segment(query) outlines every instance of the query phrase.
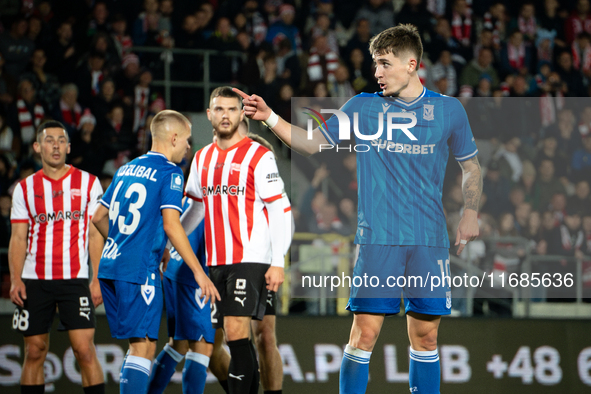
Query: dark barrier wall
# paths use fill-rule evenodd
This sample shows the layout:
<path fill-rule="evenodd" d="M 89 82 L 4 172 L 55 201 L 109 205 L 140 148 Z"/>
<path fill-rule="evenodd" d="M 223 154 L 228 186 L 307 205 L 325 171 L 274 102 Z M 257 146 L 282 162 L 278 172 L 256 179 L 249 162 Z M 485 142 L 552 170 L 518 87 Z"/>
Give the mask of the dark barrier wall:
<path fill-rule="evenodd" d="M 591 393 L 591 321 L 482 319 L 444 318 L 440 336 L 440 351 L 442 375 L 442 393 Z M 347 342 L 352 318 L 346 317 L 306 318 L 280 317 L 277 324 L 279 345 L 285 366 L 284 393 L 328 394 L 338 392 L 338 375 L 343 347 Z M 408 393 L 408 346 L 405 320 L 398 317 L 387 318 L 371 360 L 368 393 Z M 81 393 L 79 373 L 65 333 L 54 332 L 51 338 L 50 353 L 45 370 L 49 382 L 46 392 L 65 393 Z M 21 335 L 11 330 L 12 317 L 0 315 L 0 391 L 4 394 L 17 393 L 23 355 Z M 108 385 L 107 393 L 117 393 L 119 370 L 127 344 L 110 338 L 106 318 L 99 315 L 96 341 L 99 357 L 103 365 Z M 214 378 L 210 377 L 211 383 L 206 386 L 206 393 L 223 393 Z M 179 372 L 166 393 L 181 393 Z M 165 344 L 165 328 L 162 324 L 158 350 Z"/>

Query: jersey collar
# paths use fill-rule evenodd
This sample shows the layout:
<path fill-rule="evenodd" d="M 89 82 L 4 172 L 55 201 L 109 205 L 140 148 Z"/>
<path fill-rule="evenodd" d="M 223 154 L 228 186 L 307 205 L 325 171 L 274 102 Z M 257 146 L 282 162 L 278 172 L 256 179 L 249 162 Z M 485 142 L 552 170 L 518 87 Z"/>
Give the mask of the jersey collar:
<path fill-rule="evenodd" d="M 147 155 L 156 156 L 160 156 L 168 161 L 168 158 L 163 154 L 159 152 L 149 151 L 145 154 Z"/>
<path fill-rule="evenodd" d="M 251 138 L 245 137 L 233 145 L 224 150 L 225 149 L 221 149 L 218 145 L 217 142 L 214 142 L 213 145 L 218 151 L 223 152 L 228 152 L 234 149 L 238 148 L 247 143 L 252 142 Z"/>
<path fill-rule="evenodd" d="M 400 98 L 397 98 L 393 101 L 395 102 L 403 105 L 409 107 L 417 103 L 420 99 L 424 97 L 426 93 L 426 89 L 423 85 L 423 89 L 420 95 L 415 99 L 409 102 L 405 101 Z M 383 96 L 383 92 L 379 92 L 378 95 L 384 98 L 392 98 L 389 96 Z"/>

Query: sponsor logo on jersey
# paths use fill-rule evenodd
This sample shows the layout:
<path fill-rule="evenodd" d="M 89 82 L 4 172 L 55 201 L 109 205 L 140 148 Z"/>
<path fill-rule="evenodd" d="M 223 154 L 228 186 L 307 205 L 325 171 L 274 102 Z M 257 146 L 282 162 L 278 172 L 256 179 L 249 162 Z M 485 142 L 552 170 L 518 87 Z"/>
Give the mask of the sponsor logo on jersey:
<path fill-rule="evenodd" d="M 280 180 L 280 175 L 277 171 L 276 173 L 273 173 L 267 174 L 266 178 L 268 183 L 277 182 L 279 178 Z"/>
<path fill-rule="evenodd" d="M 378 150 L 387 150 L 388 152 L 418 155 L 433 154 L 436 144 L 428 144 L 424 145 L 412 144 L 404 144 L 386 140 L 378 139 L 371 141 L 371 145 L 378 148 Z"/>
<path fill-rule="evenodd" d="M 231 373 L 229 373 L 229 377 L 239 380 L 243 380 L 241 379 L 245 376 L 243 375 L 237 375 L 239 376 L 234 375 Z"/>
<path fill-rule="evenodd" d="M 183 180 L 180 174 L 172 174 L 171 183 L 171 189 L 174 190 L 178 191 L 182 191 L 183 187 Z"/>
<path fill-rule="evenodd" d="M 80 308 L 79 309 L 79 316 L 85 317 L 89 322 L 90 320 L 90 315 L 91 311 L 90 304 L 88 297 L 83 296 L 85 297 L 79 297 Z"/>
<path fill-rule="evenodd" d="M 218 185 L 216 186 L 212 186 L 202 187 L 202 191 L 203 195 L 213 196 L 218 195 L 230 195 L 232 196 L 245 195 L 245 186 L 241 187 L 237 185 Z"/>
<path fill-rule="evenodd" d="M 386 103 L 382 104 L 383 111 L 384 113 L 387 112 L 390 106 L 390 104 L 384 104 Z"/>
<path fill-rule="evenodd" d="M 54 191 L 52 192 L 53 198 L 57 198 L 63 195 L 63 191 L 61 190 L 57 191 Z"/>
<path fill-rule="evenodd" d="M 109 237 L 105 243 L 102 254 L 101 258 L 110 259 L 114 259 L 121 255 L 121 254 L 118 250 L 118 246 L 116 242 L 111 238 Z"/>
<path fill-rule="evenodd" d="M 61 211 L 56 212 L 46 213 L 42 213 L 34 216 L 34 221 L 41 224 L 52 221 L 75 220 L 82 220 L 84 211 Z"/>

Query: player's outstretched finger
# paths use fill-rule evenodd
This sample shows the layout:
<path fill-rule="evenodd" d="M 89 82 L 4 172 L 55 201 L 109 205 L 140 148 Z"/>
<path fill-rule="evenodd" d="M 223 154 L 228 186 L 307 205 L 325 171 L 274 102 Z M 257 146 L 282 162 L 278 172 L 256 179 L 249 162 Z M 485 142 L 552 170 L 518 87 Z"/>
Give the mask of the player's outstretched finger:
<path fill-rule="evenodd" d="M 246 93 L 237 88 L 232 88 L 233 91 L 238 94 L 244 99 L 248 99 L 249 97 Z"/>
<path fill-rule="evenodd" d="M 465 244 L 461 243 L 457 251 L 457 255 L 460 255 L 462 252 L 465 246 Z"/>
<path fill-rule="evenodd" d="M 454 245 L 457 246 L 460 244 L 461 235 L 459 229 L 459 227 L 456 232 L 456 240 Z"/>

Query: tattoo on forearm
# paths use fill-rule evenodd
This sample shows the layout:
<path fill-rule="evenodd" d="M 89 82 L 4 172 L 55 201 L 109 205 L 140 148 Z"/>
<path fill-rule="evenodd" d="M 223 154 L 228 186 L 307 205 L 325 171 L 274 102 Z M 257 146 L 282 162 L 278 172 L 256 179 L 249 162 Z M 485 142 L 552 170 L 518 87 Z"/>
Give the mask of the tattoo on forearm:
<path fill-rule="evenodd" d="M 483 184 L 481 173 L 481 168 L 479 163 L 477 157 L 473 157 L 465 162 L 461 162 L 460 165 L 464 171 L 463 174 L 462 188 L 464 200 L 464 209 L 472 209 L 478 212 L 480 197 L 481 197 Z M 466 163 L 470 163 L 470 171 L 466 171 Z"/>

